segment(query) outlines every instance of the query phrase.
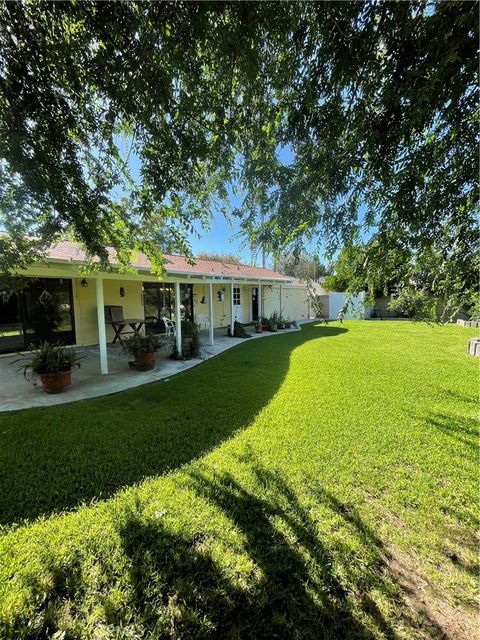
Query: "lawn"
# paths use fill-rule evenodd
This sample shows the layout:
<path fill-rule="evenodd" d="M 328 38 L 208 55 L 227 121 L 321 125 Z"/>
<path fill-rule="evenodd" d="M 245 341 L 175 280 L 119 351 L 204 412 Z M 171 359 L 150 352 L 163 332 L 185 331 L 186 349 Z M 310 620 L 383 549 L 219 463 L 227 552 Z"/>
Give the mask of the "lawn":
<path fill-rule="evenodd" d="M 477 360 L 466 355 L 466 341 L 476 330 L 399 322 L 351 322 L 304 325 L 300 332 L 247 342 L 171 379 L 107 397 L 60 406 L 0 414 L 0 638 L 90 638 L 99 639 L 220 638 L 342 639 L 347 638 L 475 638 L 475 601 L 477 594 Z"/>

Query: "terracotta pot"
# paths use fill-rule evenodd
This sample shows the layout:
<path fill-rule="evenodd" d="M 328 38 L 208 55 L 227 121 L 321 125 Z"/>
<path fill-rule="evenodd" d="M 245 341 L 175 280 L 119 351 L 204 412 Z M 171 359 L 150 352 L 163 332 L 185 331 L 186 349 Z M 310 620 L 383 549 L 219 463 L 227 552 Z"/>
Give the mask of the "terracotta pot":
<path fill-rule="evenodd" d="M 62 371 L 55 373 L 51 373 L 39 374 L 42 382 L 43 388 L 46 393 L 52 394 L 64 392 L 67 388 L 71 386 L 71 369 L 67 371 Z"/>
<path fill-rule="evenodd" d="M 142 353 L 137 355 L 136 360 L 136 369 L 139 371 L 145 371 L 154 370 L 156 363 L 156 355 L 154 351 L 150 353 Z"/>
<path fill-rule="evenodd" d="M 262 333 L 263 329 L 263 326 L 261 325 L 256 325 L 255 329 L 256 331 L 256 333 Z"/>

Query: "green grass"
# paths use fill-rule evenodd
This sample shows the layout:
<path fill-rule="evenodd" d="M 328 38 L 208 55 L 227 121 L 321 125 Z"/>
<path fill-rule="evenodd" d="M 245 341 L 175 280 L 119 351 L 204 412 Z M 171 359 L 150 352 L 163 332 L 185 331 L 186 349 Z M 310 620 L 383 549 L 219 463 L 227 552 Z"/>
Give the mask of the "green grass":
<path fill-rule="evenodd" d="M 170 380 L 99 399 L 53 407 L 0 414 L 0 637 L 5 638 L 294 638 L 422 638 L 437 625 L 433 606 L 416 607 L 406 595 L 399 562 L 428 597 L 467 620 L 476 597 L 477 451 L 476 401 L 478 361 L 466 355 L 466 341 L 475 332 L 455 326 L 441 327 L 407 323 L 350 321 L 340 325 L 304 325 L 301 332 L 247 342 Z"/>

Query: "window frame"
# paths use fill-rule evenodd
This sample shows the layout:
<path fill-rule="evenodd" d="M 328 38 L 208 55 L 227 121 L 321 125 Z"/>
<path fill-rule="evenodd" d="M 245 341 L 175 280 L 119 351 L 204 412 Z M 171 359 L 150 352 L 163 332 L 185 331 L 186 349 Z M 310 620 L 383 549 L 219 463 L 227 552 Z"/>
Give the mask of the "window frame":
<path fill-rule="evenodd" d="M 233 305 L 236 306 L 241 306 L 241 287 L 233 287 Z"/>

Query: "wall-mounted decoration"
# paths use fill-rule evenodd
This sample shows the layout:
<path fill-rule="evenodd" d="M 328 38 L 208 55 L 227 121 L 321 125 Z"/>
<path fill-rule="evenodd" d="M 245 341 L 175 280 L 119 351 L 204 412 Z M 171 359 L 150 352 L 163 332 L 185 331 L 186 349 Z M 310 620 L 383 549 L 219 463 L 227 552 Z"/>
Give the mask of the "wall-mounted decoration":
<path fill-rule="evenodd" d="M 52 300 L 52 296 L 45 288 L 42 293 L 40 295 L 38 299 L 39 299 L 40 304 L 45 306 Z"/>

